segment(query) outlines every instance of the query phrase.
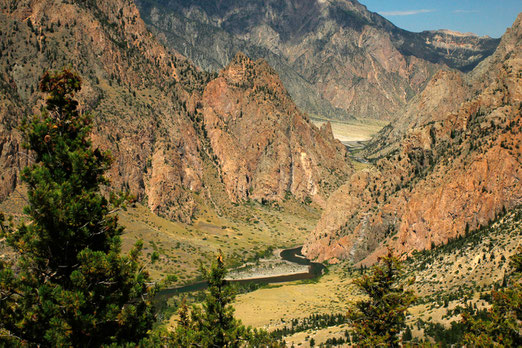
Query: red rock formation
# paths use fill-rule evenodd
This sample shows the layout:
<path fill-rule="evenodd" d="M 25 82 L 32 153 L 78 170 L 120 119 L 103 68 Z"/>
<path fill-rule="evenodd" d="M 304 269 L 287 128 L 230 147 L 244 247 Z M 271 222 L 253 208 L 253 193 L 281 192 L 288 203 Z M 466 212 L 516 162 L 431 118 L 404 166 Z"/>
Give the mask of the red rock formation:
<path fill-rule="evenodd" d="M 26 164 L 27 158 L 20 151 L 21 138 L 17 128 L 24 114 L 38 113 L 43 97 L 37 90 L 39 76 L 46 70 L 71 65 L 84 79 L 79 97 L 81 109 L 95 113 L 92 137 L 94 145 L 111 151 L 115 162 L 107 175 L 115 189 L 130 190 L 154 212 L 172 219 L 190 222 L 197 209 L 193 193 L 206 189 L 203 165 L 214 155 L 231 198 L 236 201 L 248 198 L 263 200 L 281 199 L 287 189 L 303 200 L 308 197 L 320 202 L 327 193 L 338 186 L 333 179 L 347 173 L 349 169 L 341 146 L 329 132 L 316 129 L 290 100 L 280 81 L 266 63 L 258 62 L 255 69 L 247 69 L 242 72 L 261 76 L 250 76 L 254 84 L 247 84 L 247 76 L 232 76 L 242 71 L 232 65 L 222 76 L 208 85 L 212 75 L 200 71 L 178 53 L 169 51 L 147 30 L 133 1 L 123 0 L 53 1 L 35 0 L 10 1 L 0 0 L 0 44 L 2 55 L 0 62 L 0 164 L 3 173 L 0 182 L 0 199 L 5 198 L 17 184 L 19 170 Z M 243 121 L 231 122 L 228 118 L 237 116 L 228 113 L 228 109 L 241 111 Z M 244 84 L 236 87 L 234 79 Z"/>
<path fill-rule="evenodd" d="M 386 150 L 384 157 L 375 160 L 375 168 L 354 175 L 329 199 L 326 210 L 304 250 L 307 256 L 321 260 L 344 258 L 371 264 L 388 246 L 400 253 L 408 253 L 442 243 L 464 233 L 466 225 L 473 229 L 486 224 L 505 208 L 509 209 L 522 203 L 522 161 L 521 136 L 522 114 L 522 13 L 511 29 L 506 32 L 496 53 L 466 77 L 471 87 L 465 87 L 459 77 L 446 74 L 437 75 L 422 95 L 412 103 L 409 112 L 413 115 L 415 109 L 420 110 L 420 119 L 410 118 L 409 128 L 394 148 Z M 448 90 L 456 93 L 448 94 L 443 85 L 437 87 L 441 77 L 450 82 Z"/>
<path fill-rule="evenodd" d="M 20 137 L 16 130 L 23 114 L 38 113 L 42 95 L 36 92 L 39 77 L 46 69 L 57 69 L 70 64 L 83 77 L 83 87 L 79 96 L 81 109 L 95 112 L 95 123 L 92 139 L 95 145 L 111 151 L 115 162 L 107 175 L 116 189 L 128 189 L 156 212 L 171 218 L 189 221 L 194 212 L 194 204 L 189 191 L 201 187 L 199 175 L 201 164 L 198 151 L 198 141 L 190 120 L 181 105 L 190 98 L 190 90 L 200 89 L 205 75 L 197 71 L 180 56 L 171 54 L 148 32 L 134 3 L 122 0 L 106 1 L 67 2 L 57 1 L 21 1 L 14 3 L 1 0 L 0 9 L 3 55 L 8 59 L 2 67 L 6 72 L 2 77 L 3 84 L 0 93 L 5 100 L 11 97 L 12 104 L 2 103 L 0 125 L 12 127 L 0 133 L 0 164 L 5 167 L 0 200 L 11 191 L 16 183 L 16 172 L 26 164 L 19 152 Z M 156 161 L 157 157 L 166 153 L 165 161 Z M 7 81 L 12 85 L 11 89 L 4 87 Z M 174 151 L 182 145 L 184 152 Z"/>
<path fill-rule="evenodd" d="M 203 95 L 203 114 L 205 128 L 222 174 L 223 180 L 230 198 L 234 201 L 242 200 L 249 197 L 258 200 L 282 200 L 288 191 L 303 201 L 307 196 L 321 205 L 324 201 L 327 185 L 335 186 L 335 182 L 350 171 L 346 161 L 346 151 L 343 145 L 334 139 L 330 129 L 319 130 L 297 109 L 272 68 L 263 60 L 254 62 L 242 54 L 238 54 L 228 67 L 223 70 L 218 78 L 208 84 Z"/>

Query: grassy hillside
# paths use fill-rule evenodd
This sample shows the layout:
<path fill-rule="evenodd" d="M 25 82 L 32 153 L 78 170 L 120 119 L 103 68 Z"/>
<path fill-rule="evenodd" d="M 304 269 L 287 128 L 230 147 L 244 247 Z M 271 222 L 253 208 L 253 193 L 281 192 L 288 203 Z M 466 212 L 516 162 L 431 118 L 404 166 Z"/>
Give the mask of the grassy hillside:
<path fill-rule="evenodd" d="M 505 276 L 510 273 L 509 258 L 522 243 L 522 207 L 518 207 L 502 216 L 486 226 L 470 232 L 465 236 L 433 249 L 416 254 L 406 260 L 407 272 L 406 277 L 415 276 L 416 280 L 412 287 L 419 299 L 410 310 L 408 325 L 412 328 L 413 336 L 419 340 L 424 338 L 433 341 L 432 337 L 441 327 L 450 328 L 451 322 L 459 322 L 461 309 L 466 306 L 480 309 L 488 306 L 487 300 L 490 289 L 500 286 Z M 271 286 L 247 294 L 239 295 L 235 304 L 237 316 L 247 324 L 259 327 L 265 327 L 272 331 L 286 326 L 290 327 L 292 321 L 301 322 L 311 316 L 319 314 L 344 314 L 350 304 L 361 296 L 352 283 L 353 278 L 360 275 L 360 270 L 347 262 L 329 267 L 329 273 L 313 283 L 297 282 Z M 316 346 L 334 338 L 343 338 L 345 331 L 350 329 L 347 324 L 323 327 L 314 324 L 286 337 L 286 343 L 304 347 L 308 347 L 310 338 L 314 338 Z"/>
<path fill-rule="evenodd" d="M 274 249 L 301 245 L 317 220 L 319 213 L 315 208 L 300 206 L 294 202 L 286 202 L 282 207 L 276 208 L 254 203 L 236 207 L 244 213 L 243 218 L 235 218 L 218 214 L 208 206 L 203 205 L 201 215 L 190 225 L 170 221 L 153 214 L 142 205 L 138 205 L 120 214 L 120 222 L 127 228 L 123 237 L 124 251 L 129 250 L 136 240 L 140 239 L 144 241 L 144 262 L 156 250 L 160 256 L 159 262 L 148 266 L 154 279 L 161 279 L 171 274 L 178 275 L 180 284 L 192 281 L 199 276 L 199 263 L 208 264 L 220 249 L 225 255 L 230 267 L 238 265 L 249 259 L 253 259 L 269 253 Z"/>

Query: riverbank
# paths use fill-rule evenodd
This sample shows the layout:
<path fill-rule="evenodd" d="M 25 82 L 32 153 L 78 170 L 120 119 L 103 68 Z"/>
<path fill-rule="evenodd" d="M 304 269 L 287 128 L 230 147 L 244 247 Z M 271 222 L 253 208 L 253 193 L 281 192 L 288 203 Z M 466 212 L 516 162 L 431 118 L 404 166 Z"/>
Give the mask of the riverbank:
<path fill-rule="evenodd" d="M 264 271 L 253 271 L 246 268 L 244 273 L 239 272 L 246 278 L 238 279 L 233 279 L 229 276 L 228 280 L 232 283 L 240 284 L 257 283 L 279 283 L 316 278 L 324 273 L 325 266 L 319 263 L 314 263 L 303 257 L 301 253 L 302 247 L 281 250 L 278 254 L 279 258 L 277 262 L 283 264 L 285 268 L 267 268 L 266 272 L 270 271 L 273 275 L 266 276 Z M 166 289 L 159 291 L 155 298 L 156 305 L 160 308 L 170 297 L 183 293 L 203 290 L 207 288 L 207 282 L 201 281 L 181 287 Z M 277 257 L 277 252 L 273 255 Z"/>
<path fill-rule="evenodd" d="M 262 278 L 286 276 L 309 273 L 309 266 L 300 264 L 286 260 L 281 257 L 282 248 L 274 251 L 273 255 L 269 258 L 265 258 L 252 262 L 247 263 L 238 268 L 231 270 L 226 279 L 230 281 L 245 280 L 253 280 L 258 278 Z"/>

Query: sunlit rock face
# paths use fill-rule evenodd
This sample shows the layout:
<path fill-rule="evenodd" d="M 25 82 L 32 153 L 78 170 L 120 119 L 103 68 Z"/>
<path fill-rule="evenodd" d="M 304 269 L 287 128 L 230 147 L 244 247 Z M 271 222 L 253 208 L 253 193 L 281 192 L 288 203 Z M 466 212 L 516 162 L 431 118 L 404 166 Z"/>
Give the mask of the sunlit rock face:
<path fill-rule="evenodd" d="M 375 166 L 365 171 L 356 173 L 330 197 L 320 221 L 303 250 L 309 258 L 334 261 L 343 257 L 370 264 L 389 247 L 400 253 L 410 253 L 414 250 L 430 248 L 487 223 L 502 211 L 522 204 L 521 128 L 522 92 L 522 24 L 521 14 L 512 28 L 508 29 L 495 53 L 468 74 L 441 72 L 435 75 L 423 92 L 415 98 L 395 120 L 377 136 L 367 151 L 367 155 L 374 160 Z"/>
<path fill-rule="evenodd" d="M 344 146 L 334 139 L 330 128 L 317 129 L 296 107 L 273 69 L 263 60 L 253 61 L 240 52 L 220 74 L 218 78 L 210 82 L 203 93 L 202 107 L 205 129 L 221 172 L 230 199 L 237 201 L 249 198 L 257 200 L 280 201 L 289 193 L 301 200 L 309 199 L 323 205 L 326 196 L 351 171 Z"/>
<path fill-rule="evenodd" d="M 107 174 L 112 190 L 127 190 L 156 213 L 171 219 L 190 223 L 198 209 L 195 196 L 199 194 L 205 197 L 210 184 L 206 170 L 214 167 L 219 174 L 218 183 L 224 182 L 230 199 L 235 202 L 251 198 L 261 201 L 279 200 L 289 192 L 304 201 L 311 200 L 322 204 L 329 192 L 337 188 L 350 171 L 344 147 L 332 137 L 330 128 L 316 129 L 293 103 L 275 72 L 264 61 L 254 62 L 242 55 L 218 76 L 201 71 L 180 54 L 166 48 L 146 27 L 134 2 L 125 0 L 97 1 L 28 1 L 0 2 L 0 44 L 3 50 L 0 65 L 0 181 L 0 199 L 5 199 L 19 183 L 19 172 L 32 158 L 21 148 L 21 135 L 18 128 L 24 115 L 39 114 L 44 101 L 42 94 L 38 92 L 38 81 L 43 72 L 69 66 L 82 77 L 82 89 L 77 96 L 81 110 L 93 113 L 92 143 L 96 146 L 111 152 L 113 163 Z"/>

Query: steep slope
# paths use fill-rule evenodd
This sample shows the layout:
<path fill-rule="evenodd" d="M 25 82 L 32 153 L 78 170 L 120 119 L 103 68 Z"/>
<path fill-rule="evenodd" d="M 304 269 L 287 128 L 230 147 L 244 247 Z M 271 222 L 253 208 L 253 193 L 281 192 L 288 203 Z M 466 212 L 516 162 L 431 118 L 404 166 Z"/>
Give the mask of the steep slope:
<path fill-rule="evenodd" d="M 240 52 L 227 67 L 221 72 L 219 77 L 208 84 L 203 95 L 203 106 L 202 111 L 205 129 L 217 161 L 222 172 L 223 180 L 231 200 L 242 200 L 248 197 L 261 201 L 266 200 L 282 200 L 289 192 L 302 200 L 311 199 L 322 205 L 326 193 L 339 186 L 350 171 L 347 161 L 347 153 L 344 146 L 333 138 L 331 129 L 325 126 L 319 131 L 296 107 L 273 69 L 263 59 L 253 62 Z"/>
<path fill-rule="evenodd" d="M 431 121 L 440 121 L 450 112 L 457 109 L 460 104 L 463 103 L 470 94 L 472 89 L 465 81 L 463 74 L 457 71 L 441 71 L 435 74 L 429 82 L 424 90 L 413 98 L 406 106 L 395 115 L 391 123 L 384 127 L 367 145 L 363 152 L 366 158 L 378 158 L 386 155 L 393 151 L 397 151 L 401 146 L 401 142 L 406 133 L 411 129 Z"/>
<path fill-rule="evenodd" d="M 190 121 L 182 109 L 183 100 L 189 99 L 191 91 L 201 90 L 209 76 L 197 71 L 180 56 L 172 56 L 149 33 L 132 2 L 122 0 L 65 2 L 57 1 L 0 1 L 1 8 L 2 88 L 0 92 L 4 99 L 9 99 L 12 106 L 5 109 L 3 103 L 1 149 L 2 165 L 10 175 L 4 177 L 2 198 L 13 188 L 17 180 L 17 172 L 29 156 L 20 154 L 20 138 L 16 128 L 23 115 L 39 110 L 42 96 L 37 92 L 39 76 L 47 69 L 57 69 L 69 65 L 79 72 L 83 79 L 83 87 L 79 96 L 82 110 L 93 110 L 97 115 L 93 135 L 95 145 L 111 150 L 115 162 L 108 175 L 116 189 L 128 189 L 140 199 L 144 199 L 154 211 L 176 219 L 188 220 L 194 212 L 194 203 L 188 192 L 201 186 L 201 179 L 197 173 L 202 169 L 198 151 L 198 141 Z M 164 155 L 167 144 L 174 144 L 162 168 L 149 166 L 149 159 Z M 165 195 L 159 198 L 153 193 L 162 185 Z M 168 178 L 157 174 L 157 170 L 168 174 Z M 185 152 L 175 151 L 181 143 Z"/>
<path fill-rule="evenodd" d="M 409 129 L 426 123 L 444 118 L 447 113 L 457 109 L 459 105 L 468 99 L 470 95 L 477 94 L 496 77 L 496 70 L 492 68 L 491 60 L 496 60 L 496 64 L 499 64 L 500 56 L 507 54 L 506 49 L 511 50 L 510 46 L 505 44 L 498 47 L 496 54 L 485 59 L 470 74 L 463 74 L 456 71 L 440 71 L 436 73 L 422 92 L 417 95 L 402 109 L 394 115 L 392 122 L 381 130 L 379 134 L 371 140 L 364 152 L 365 156 L 371 158 L 377 158 L 397 149 L 400 145 L 400 141 Z M 459 46 L 464 44 L 457 39 L 469 38 L 470 40 L 479 39 L 469 34 L 460 34 L 447 31 L 421 32 L 420 34 L 427 35 L 427 40 L 438 49 L 451 49 L 459 53 Z M 458 42 L 452 41 L 453 36 Z"/>
<path fill-rule="evenodd" d="M 83 79 L 83 87 L 79 96 L 81 109 L 94 112 L 96 117 L 92 137 L 95 145 L 111 151 L 115 161 L 108 175 L 115 189 L 128 189 L 156 213 L 171 219 L 189 222 L 197 211 L 195 194 L 209 190 L 208 170 L 216 165 L 223 179 L 233 176 L 224 161 L 212 163 L 213 146 L 218 146 L 219 142 L 210 143 L 199 113 L 214 102 L 213 97 L 224 105 L 236 102 L 228 95 L 209 91 L 216 82 L 207 86 L 214 76 L 200 71 L 175 51 L 170 52 L 147 30 L 133 1 L 127 0 L 95 1 L 28 0 L 15 2 L 0 0 L 0 164 L 2 175 L 0 185 L 0 199 L 4 199 L 16 186 L 19 180 L 18 172 L 32 156 L 21 150 L 18 125 L 24 115 L 38 113 L 42 102 L 42 96 L 37 90 L 38 80 L 43 71 L 69 66 L 78 71 Z M 252 134 L 263 125 L 261 121 L 266 110 L 276 109 L 281 122 L 269 126 L 291 128 L 287 134 L 297 141 L 286 146 L 302 145 L 302 151 L 311 157 L 307 175 L 298 172 L 283 188 L 303 199 L 314 196 L 321 197 L 334 188 L 326 189 L 319 185 L 316 178 L 325 170 L 348 172 L 349 168 L 342 149 L 328 130 L 319 131 L 308 123 L 289 100 L 276 75 L 266 73 L 264 82 L 267 86 L 274 79 L 277 93 L 285 97 L 264 101 L 256 107 L 254 99 L 245 101 L 244 118 L 257 121 L 251 125 Z M 255 185 L 256 199 L 272 200 L 281 196 L 281 191 L 275 193 L 263 187 L 274 183 L 261 183 L 252 172 L 246 190 Z M 243 144 L 251 133 L 242 133 L 239 129 L 229 134 Z M 316 168 L 321 156 L 336 158 L 338 151 L 342 162 L 324 161 L 322 168 Z M 306 187 L 293 187 L 301 174 L 312 182 Z M 279 153 L 269 157 L 272 165 L 282 163 L 288 159 Z M 237 88 L 237 93 L 252 94 L 255 86 L 246 85 Z M 246 199 L 248 195 L 235 195 L 231 193 L 229 198 L 235 201 Z M 263 167 L 255 165 L 257 158 L 251 162 L 251 169 L 262 173 Z M 271 105 L 283 101 L 285 106 Z"/>
<path fill-rule="evenodd" d="M 332 118 L 367 117 L 388 119 L 422 89 L 434 72 L 446 65 L 454 68 L 468 70 L 494 51 L 499 40 L 447 32 L 411 33 L 400 29 L 354 0 L 267 0 L 251 2 L 233 0 L 224 2 L 176 0 L 172 1 L 152 0 L 137 0 L 138 5 L 146 22 L 170 46 L 181 52 L 205 69 L 217 70 L 228 64 L 237 51 L 242 51 L 253 58 L 264 58 L 277 70 L 292 97 L 302 109 L 313 115 Z"/>
<path fill-rule="evenodd" d="M 396 147 L 374 160 L 375 167 L 355 174 L 328 200 L 326 210 L 304 250 L 308 257 L 321 259 L 350 258 L 355 261 L 373 262 L 388 246 L 399 252 L 410 253 L 416 249 L 430 248 L 487 223 L 503 210 L 520 205 L 522 201 L 522 186 L 520 182 L 522 171 L 521 129 L 522 91 L 522 13 L 512 27 L 508 29 L 494 55 L 479 65 L 464 79 L 454 74 L 442 73 L 431 81 L 424 94 L 409 106 L 414 109 L 407 111 L 414 116 L 416 108 L 420 107 L 420 116 L 399 140 Z M 448 80 L 450 92 L 454 90 L 455 96 L 443 89 Z"/>

